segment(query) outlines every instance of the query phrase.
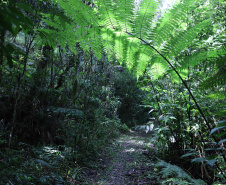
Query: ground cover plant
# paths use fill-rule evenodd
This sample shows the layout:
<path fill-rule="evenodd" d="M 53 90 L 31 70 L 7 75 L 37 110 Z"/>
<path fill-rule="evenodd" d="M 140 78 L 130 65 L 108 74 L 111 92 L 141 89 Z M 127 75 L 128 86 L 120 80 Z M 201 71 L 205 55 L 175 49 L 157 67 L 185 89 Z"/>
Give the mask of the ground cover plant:
<path fill-rule="evenodd" d="M 154 156 L 163 160 L 157 163 L 156 170 L 159 182 L 163 184 L 172 183 L 182 184 L 195 182 L 194 178 L 199 179 L 208 184 L 216 184 L 225 183 L 226 157 L 225 142 L 226 116 L 225 109 L 226 53 L 225 16 L 226 5 L 225 1 L 189 0 L 168 1 L 142 0 L 138 1 L 130 0 L 121 1 L 105 0 L 45 0 L 41 1 L 35 0 L 28 1 L 20 0 L 0 0 L 0 143 L 1 151 L 0 155 L 2 184 L 65 184 L 86 183 L 85 168 L 89 168 L 92 160 L 97 160 L 103 150 L 111 141 L 122 133 L 126 133 L 131 129 L 145 128 L 147 132 L 152 131 L 151 141 L 152 147 L 145 146 L 147 151 L 146 156 Z M 175 171 L 166 171 L 175 164 L 180 167 L 174 166 Z M 182 180 L 180 174 L 187 177 Z M 163 164 L 167 167 L 162 169 Z"/>

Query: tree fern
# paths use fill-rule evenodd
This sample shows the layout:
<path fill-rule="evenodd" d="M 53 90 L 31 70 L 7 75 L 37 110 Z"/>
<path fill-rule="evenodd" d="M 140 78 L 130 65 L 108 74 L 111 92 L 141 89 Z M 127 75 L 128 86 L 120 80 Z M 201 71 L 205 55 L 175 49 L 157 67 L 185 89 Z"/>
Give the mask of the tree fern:
<path fill-rule="evenodd" d="M 208 19 L 199 21 L 199 24 L 188 26 L 184 29 L 182 25 L 187 22 L 188 16 L 188 12 L 195 9 L 194 2 L 191 0 L 186 0 L 181 3 L 176 4 L 173 8 L 163 15 L 156 25 L 151 24 L 155 17 L 155 13 L 157 6 L 156 1 L 148 1 L 144 0 L 136 4 L 132 0 L 118 1 L 114 2 L 109 0 L 102 0 L 94 1 L 94 7 L 93 9 L 81 1 L 77 0 L 77 1 L 70 0 L 66 1 L 60 0 L 55 0 L 73 21 L 71 27 L 75 32 L 76 38 L 75 42 L 81 42 L 81 44 L 86 51 L 85 43 L 86 44 L 90 45 L 99 58 L 103 49 L 110 55 L 115 55 L 120 62 L 124 61 L 127 65 L 130 68 L 134 67 L 138 77 L 143 73 L 147 65 L 164 66 L 164 70 L 167 70 L 167 65 L 161 57 L 155 56 L 159 54 L 151 49 L 146 49 L 147 43 L 153 44 L 161 53 L 163 55 L 169 59 L 177 57 L 181 52 L 190 46 L 196 44 L 198 35 L 201 29 L 204 32 L 212 22 Z M 187 61 L 186 60 L 177 61 L 181 68 L 185 68 Z M 149 52 L 140 55 L 141 50 Z M 159 76 L 160 72 L 155 74 Z M 163 74 L 163 67 L 162 70 L 161 74 Z"/>
<path fill-rule="evenodd" d="M 120 1 L 102 0 L 93 1 L 93 6 L 92 8 L 82 1 L 78 0 L 69 0 L 65 1 L 61 0 L 55 0 L 71 20 L 71 30 L 76 32 L 71 34 L 75 37 L 75 43 L 79 42 L 83 50 L 88 52 L 91 48 L 99 59 L 104 50 L 110 58 L 114 55 L 118 61 L 127 65 L 128 68 L 137 73 L 137 77 L 141 76 L 147 67 L 151 68 L 153 78 L 156 79 L 171 69 L 176 76 L 182 81 L 195 103 L 207 124 L 209 130 L 212 130 L 206 118 L 183 78 L 186 76 L 186 70 L 184 70 L 187 65 L 187 61 L 194 66 L 196 61 L 186 59 L 187 55 L 183 55 L 184 51 L 193 47 L 197 49 L 202 48 L 205 39 L 199 39 L 200 35 L 207 32 L 212 23 L 210 17 L 211 13 L 206 11 L 209 5 L 205 4 L 202 0 L 203 6 L 197 6 L 195 2 L 191 0 L 184 0 L 183 2 L 175 4 L 172 9 L 168 10 L 158 21 L 154 26 L 151 21 L 155 19 L 154 13 L 157 6 L 155 1 L 148 1 L 144 0 L 137 3 L 131 0 Z M 192 23 L 189 19 L 192 15 L 191 11 L 195 11 L 197 7 L 201 10 L 206 10 L 197 19 L 196 24 Z M 203 61 L 203 56 L 197 52 Z M 62 31 L 61 34 L 69 34 Z"/>

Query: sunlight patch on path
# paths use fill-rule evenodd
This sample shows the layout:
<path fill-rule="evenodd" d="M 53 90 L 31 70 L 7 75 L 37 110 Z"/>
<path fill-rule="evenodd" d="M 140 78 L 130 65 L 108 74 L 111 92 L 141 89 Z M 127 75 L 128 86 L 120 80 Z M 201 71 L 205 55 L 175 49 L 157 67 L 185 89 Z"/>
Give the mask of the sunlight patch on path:
<path fill-rule="evenodd" d="M 92 184 L 103 185 L 122 185 L 129 184 L 133 185 L 138 184 L 150 184 L 150 180 L 149 175 L 153 170 L 153 165 L 150 160 L 147 159 L 143 154 L 146 148 L 150 143 L 151 136 L 147 138 L 147 135 L 143 136 L 145 133 L 139 134 L 141 133 L 134 132 L 133 134 L 127 135 L 122 135 L 112 146 L 111 144 L 110 148 L 106 150 L 112 152 L 107 152 L 107 156 L 103 163 L 107 166 L 103 169 L 99 169 L 96 176 L 93 179 Z"/>

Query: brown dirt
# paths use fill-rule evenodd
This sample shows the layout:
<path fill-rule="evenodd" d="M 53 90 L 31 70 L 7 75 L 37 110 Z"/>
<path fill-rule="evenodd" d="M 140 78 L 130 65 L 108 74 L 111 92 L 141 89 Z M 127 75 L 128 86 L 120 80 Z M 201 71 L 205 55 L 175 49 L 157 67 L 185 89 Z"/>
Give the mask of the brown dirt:
<path fill-rule="evenodd" d="M 157 184 L 156 180 L 153 176 L 154 172 L 153 162 L 145 156 L 148 148 L 152 147 L 152 144 L 150 143 L 151 135 L 144 132 L 139 132 L 131 131 L 128 135 L 123 135 L 114 142 L 113 144 L 106 148 L 105 153 L 104 152 L 99 160 L 97 169 L 89 170 L 88 175 L 89 179 L 88 179 L 86 184 L 105 185 L 124 185 L 128 184 L 133 185 L 138 185 Z"/>

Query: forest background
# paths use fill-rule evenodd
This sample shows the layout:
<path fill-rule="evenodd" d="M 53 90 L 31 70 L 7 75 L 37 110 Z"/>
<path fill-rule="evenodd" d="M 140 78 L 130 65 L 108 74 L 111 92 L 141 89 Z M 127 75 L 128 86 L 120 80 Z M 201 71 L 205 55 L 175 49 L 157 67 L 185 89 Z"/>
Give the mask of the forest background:
<path fill-rule="evenodd" d="M 225 134 L 226 122 L 225 118 L 226 44 L 225 26 L 226 22 L 226 1 L 193 0 L 173 1 L 166 7 L 166 1 L 156 1 L 152 0 L 134 1 L 127 0 L 123 1 L 103 0 L 98 1 L 50 0 L 43 1 L 33 0 L 26 1 L 20 0 L 1 0 L 0 6 L 0 139 L 1 183 L 30 184 L 59 182 L 68 183 L 79 179 L 81 174 L 81 166 L 88 166 L 89 162 L 98 157 L 99 153 L 111 139 L 132 128 L 149 128 L 154 124 L 153 139 L 158 157 L 164 159 L 184 168 L 191 172 L 193 177 L 202 179 L 208 183 L 224 183 L 225 175 Z"/>

